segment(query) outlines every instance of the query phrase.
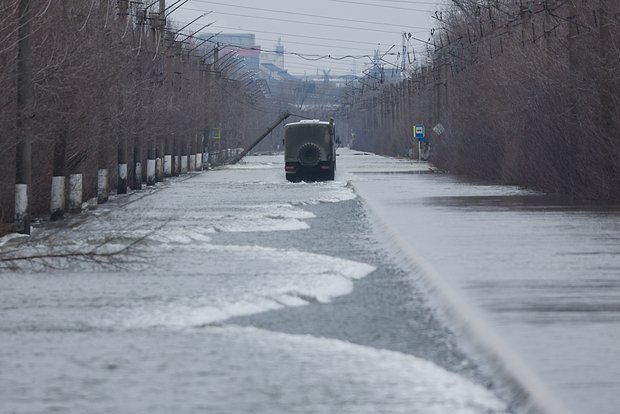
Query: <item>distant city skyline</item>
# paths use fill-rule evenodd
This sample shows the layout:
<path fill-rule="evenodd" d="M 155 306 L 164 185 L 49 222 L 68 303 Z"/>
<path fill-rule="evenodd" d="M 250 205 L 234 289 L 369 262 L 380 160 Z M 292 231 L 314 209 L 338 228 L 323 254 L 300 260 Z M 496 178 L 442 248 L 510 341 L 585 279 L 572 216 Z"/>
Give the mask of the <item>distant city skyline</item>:
<path fill-rule="evenodd" d="M 424 50 L 425 44 L 415 39 L 426 40 L 436 21 L 431 17 L 447 2 L 443 0 L 411 1 L 393 0 L 317 0 L 311 3 L 279 0 L 264 0 L 259 3 L 248 4 L 247 0 L 232 0 L 225 3 L 221 1 L 189 0 L 167 17 L 169 21 L 181 27 L 208 12 L 186 30 L 195 31 L 208 24 L 200 33 L 241 33 L 254 34 L 256 44 L 261 47 L 263 58 L 275 53 L 279 40 L 284 48 L 283 64 L 286 70 L 298 76 L 312 76 L 322 73 L 323 69 L 330 70 L 333 75 L 358 74 L 370 64 L 376 49 L 382 54 L 389 52 L 384 58 L 386 68 L 396 67 L 402 59 L 403 43 L 403 33 L 411 33 L 412 37 L 407 39 L 408 62 L 418 59 Z M 173 10 L 174 1 L 168 0 L 167 5 Z"/>

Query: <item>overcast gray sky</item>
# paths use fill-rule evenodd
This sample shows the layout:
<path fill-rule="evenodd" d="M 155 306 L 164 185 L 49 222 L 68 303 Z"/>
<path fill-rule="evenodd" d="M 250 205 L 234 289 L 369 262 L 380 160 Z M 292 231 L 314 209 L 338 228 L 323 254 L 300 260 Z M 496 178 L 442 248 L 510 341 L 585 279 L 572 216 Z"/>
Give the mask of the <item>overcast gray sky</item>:
<path fill-rule="evenodd" d="M 291 73 L 300 75 L 321 73 L 324 68 L 332 69 L 332 74 L 359 74 L 369 63 L 368 55 L 372 56 L 377 47 L 384 54 L 394 45 L 392 53 L 402 52 L 402 33 L 406 32 L 425 41 L 436 21 L 431 17 L 447 0 L 311 0 L 307 1 L 291 0 L 221 0 L 217 1 L 189 0 L 185 5 L 173 12 L 168 18 L 181 26 L 207 12 L 211 12 L 189 28 L 195 30 L 207 23 L 215 22 L 204 32 L 242 33 L 255 33 L 256 43 L 261 46 L 264 52 L 273 51 L 280 37 L 285 49 L 285 68 Z M 412 47 L 419 53 L 424 49 L 424 44 L 412 39 L 409 44 L 409 59 L 413 58 Z M 395 64 L 399 57 L 395 55 L 386 55 L 385 60 Z M 353 54 L 354 58 L 336 59 Z M 169 6 L 175 0 L 167 0 Z M 332 59 L 324 57 L 331 55 Z"/>

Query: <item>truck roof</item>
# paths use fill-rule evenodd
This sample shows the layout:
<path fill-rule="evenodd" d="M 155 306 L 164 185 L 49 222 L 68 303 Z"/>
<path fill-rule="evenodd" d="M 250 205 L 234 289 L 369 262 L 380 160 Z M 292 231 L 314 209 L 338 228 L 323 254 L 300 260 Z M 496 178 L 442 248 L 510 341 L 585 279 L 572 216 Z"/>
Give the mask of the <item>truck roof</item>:
<path fill-rule="evenodd" d="M 329 125 L 329 121 L 323 121 L 316 119 L 312 120 L 299 120 L 301 121 L 286 124 L 285 127 L 299 125 L 317 124 L 320 125 Z"/>

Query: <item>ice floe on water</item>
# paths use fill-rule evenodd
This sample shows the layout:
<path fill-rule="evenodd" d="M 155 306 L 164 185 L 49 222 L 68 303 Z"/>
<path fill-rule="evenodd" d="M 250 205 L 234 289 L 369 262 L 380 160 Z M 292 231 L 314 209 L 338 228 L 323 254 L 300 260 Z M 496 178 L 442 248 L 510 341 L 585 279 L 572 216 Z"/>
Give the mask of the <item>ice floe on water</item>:
<path fill-rule="evenodd" d="M 290 204 L 264 204 L 262 205 L 238 206 L 230 206 L 227 208 L 228 214 L 215 214 L 206 218 L 206 224 L 210 226 L 218 232 L 260 232 L 304 230 L 309 228 L 309 224 L 305 220 L 316 217 L 313 213 L 305 211 Z"/>
<path fill-rule="evenodd" d="M 174 328 L 188 328 L 221 322 L 232 317 L 258 313 L 290 306 L 299 306 L 314 302 L 328 302 L 334 298 L 352 292 L 354 280 L 365 277 L 373 271 L 374 267 L 364 263 L 302 251 L 255 246 L 244 246 L 205 244 L 194 250 L 195 256 L 186 259 L 186 271 L 201 278 L 199 284 L 194 281 L 185 282 L 192 287 L 192 296 L 181 295 L 182 300 L 164 298 L 156 305 L 137 310 L 122 321 L 111 321 L 114 326 L 122 325 L 128 328 L 163 326 Z M 177 283 L 181 280 L 173 280 L 168 282 Z M 180 288 L 170 287 L 175 292 Z"/>
<path fill-rule="evenodd" d="M 80 332 L 66 332 L 63 336 L 43 334 L 33 337 L 27 333 L 8 336 L 3 343 L 7 350 L 0 355 L 1 366 L 12 374 L 1 378 L 0 399 L 6 412 L 46 412 L 61 411 L 67 413 L 98 412 L 167 414 L 202 412 L 216 414 L 243 413 L 270 414 L 310 413 L 369 414 L 507 414 L 506 406 L 487 389 L 421 358 L 401 353 L 368 347 L 333 339 L 279 333 L 253 328 L 227 326 L 220 328 L 210 327 L 181 332 L 148 330 L 90 335 Z M 24 347 L 28 343 L 29 354 L 38 356 L 27 360 L 11 358 L 13 352 Z"/>
<path fill-rule="evenodd" d="M 274 412 L 282 412 L 283 407 L 292 412 L 305 412 L 312 413 L 331 412 L 327 407 L 338 407 L 337 413 L 346 413 L 489 414 L 507 413 L 506 405 L 485 388 L 446 370 L 429 361 L 402 353 L 372 348 L 338 340 L 307 335 L 293 335 L 272 332 L 254 328 L 224 327 L 213 332 L 218 342 L 220 336 L 225 338 L 229 347 L 242 349 L 247 370 L 243 379 L 220 378 L 224 384 L 229 381 L 245 390 L 242 404 L 256 404 L 262 401 Z M 235 362 L 219 359 L 223 365 Z M 293 379 L 289 376 L 291 372 L 297 372 Z M 225 395 L 222 400 L 231 401 Z M 295 410 L 302 405 L 304 410 Z M 219 389 L 232 388 L 224 386 Z"/>

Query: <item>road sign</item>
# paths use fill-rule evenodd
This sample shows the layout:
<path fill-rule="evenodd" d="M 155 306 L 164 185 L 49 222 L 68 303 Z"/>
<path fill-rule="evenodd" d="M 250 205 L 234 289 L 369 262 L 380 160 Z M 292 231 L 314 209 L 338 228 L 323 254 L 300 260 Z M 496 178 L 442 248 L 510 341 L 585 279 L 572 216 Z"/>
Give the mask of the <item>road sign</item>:
<path fill-rule="evenodd" d="M 415 124 L 413 128 L 414 136 L 414 138 L 422 142 L 429 142 L 426 138 L 425 131 L 425 126 L 422 124 Z"/>
<path fill-rule="evenodd" d="M 209 131 L 209 139 L 214 140 L 220 140 L 221 138 L 221 132 L 220 128 L 210 128 Z"/>
<path fill-rule="evenodd" d="M 445 130 L 444 126 L 440 123 L 438 123 L 433 129 L 433 130 L 437 135 L 441 135 Z"/>

